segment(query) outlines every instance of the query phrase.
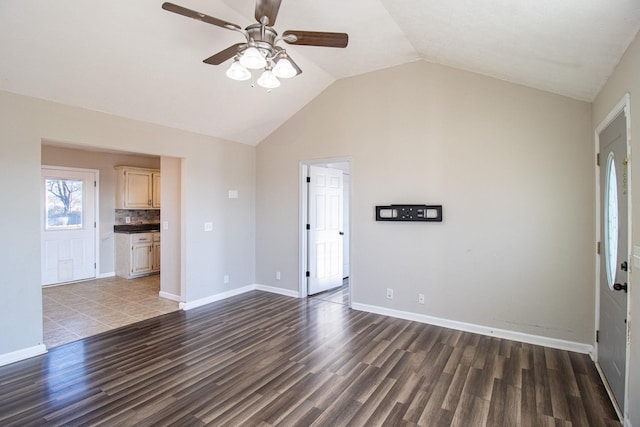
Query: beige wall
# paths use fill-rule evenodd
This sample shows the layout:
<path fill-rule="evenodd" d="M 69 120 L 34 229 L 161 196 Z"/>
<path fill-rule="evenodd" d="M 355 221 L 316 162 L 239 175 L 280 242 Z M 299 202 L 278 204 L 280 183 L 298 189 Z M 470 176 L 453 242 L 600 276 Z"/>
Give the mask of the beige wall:
<path fill-rule="evenodd" d="M 107 275 L 115 273 L 114 260 L 114 238 L 113 227 L 115 223 L 115 195 L 116 175 L 114 167 L 120 165 L 154 168 L 160 169 L 160 157 L 90 151 L 65 147 L 42 145 L 42 165 L 59 166 L 90 169 L 95 169 L 99 171 L 99 246 L 100 254 L 98 275 Z"/>
<path fill-rule="evenodd" d="M 417 62 L 338 81 L 257 147 L 257 281 L 261 284 L 298 290 L 298 177 L 300 160 L 349 156 L 352 160 L 351 267 L 354 303 L 369 305 L 591 345 L 594 337 L 593 147 L 590 104 L 426 62 Z M 374 221 L 374 206 L 395 203 L 443 204 L 444 223 L 387 223 Z M 394 300 L 387 300 L 384 289 L 394 288 Z M 426 294 L 426 305 L 418 304 L 417 293 Z M 275 282 L 275 271 L 282 271 L 282 281 Z"/>
<path fill-rule="evenodd" d="M 182 196 L 182 159 L 167 157 L 161 157 L 161 201 L 175 201 L 171 203 L 164 203 L 161 209 L 161 289 L 162 295 L 170 298 L 179 297 L 182 293 L 181 285 L 182 281 L 182 249 L 184 245 L 182 237 Z M 166 229 L 162 224 L 167 224 Z"/>
<path fill-rule="evenodd" d="M 36 347 L 42 343 L 42 300 L 40 282 L 40 229 L 39 225 L 41 146 L 43 140 L 182 159 L 181 183 L 182 201 L 181 211 L 182 271 L 183 301 L 189 302 L 255 283 L 255 147 L 181 131 L 4 92 L 0 92 L 0 179 L 9 185 L 0 186 L 0 198 L 3 202 L 0 218 L 0 232 L 4 241 L 0 248 L 0 269 L 4 276 L 0 284 L 0 326 L 0 356 Z M 228 200 L 228 189 L 239 190 L 240 198 Z M 203 222 L 214 222 L 213 232 L 203 232 Z M 230 275 L 230 283 L 223 284 L 224 274 Z M 12 329 L 7 325 L 20 325 Z"/>
<path fill-rule="evenodd" d="M 632 224 L 640 224 L 640 184 L 636 178 L 640 169 L 640 158 L 635 154 L 640 152 L 640 140 L 636 136 L 640 130 L 640 37 L 636 36 L 613 74 L 593 104 L 593 128 L 594 134 L 596 128 L 623 97 L 626 93 L 630 93 L 631 141 L 631 167 L 632 185 L 631 189 L 632 209 Z M 640 321 L 636 320 L 640 317 L 640 293 L 637 289 L 639 280 L 637 275 L 632 266 L 631 271 L 629 299 L 632 317 L 628 320 L 631 333 L 631 364 L 629 372 L 628 417 L 633 426 L 640 426 L 640 367 L 637 362 L 640 358 Z M 632 245 L 640 247 L 640 227 L 634 226 L 632 230 Z"/>

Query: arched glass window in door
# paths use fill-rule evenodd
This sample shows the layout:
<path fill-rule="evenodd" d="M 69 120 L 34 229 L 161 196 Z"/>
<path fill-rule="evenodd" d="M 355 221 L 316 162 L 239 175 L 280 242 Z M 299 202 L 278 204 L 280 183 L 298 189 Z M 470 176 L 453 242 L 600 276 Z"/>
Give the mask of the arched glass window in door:
<path fill-rule="evenodd" d="M 618 220 L 618 210 L 617 183 L 615 165 L 613 153 L 609 153 L 607 164 L 605 187 L 604 214 L 605 262 L 605 266 L 607 277 L 609 287 L 613 289 L 613 285 L 615 280 L 617 264 L 618 232 L 619 223 Z"/>

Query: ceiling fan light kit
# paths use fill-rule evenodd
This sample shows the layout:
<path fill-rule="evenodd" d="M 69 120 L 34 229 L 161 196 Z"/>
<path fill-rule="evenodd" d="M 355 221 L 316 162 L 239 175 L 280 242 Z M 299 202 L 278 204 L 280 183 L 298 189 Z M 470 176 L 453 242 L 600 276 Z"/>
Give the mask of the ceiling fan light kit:
<path fill-rule="evenodd" d="M 293 66 L 290 60 L 285 57 L 281 57 L 277 62 L 273 70 L 276 77 L 281 78 L 290 78 L 295 77 L 298 73 L 296 69 Z"/>
<path fill-rule="evenodd" d="M 271 89 L 276 88 L 280 86 L 280 82 L 271 70 L 272 69 L 266 69 L 257 81 L 257 84 L 267 89 Z"/>
<path fill-rule="evenodd" d="M 247 80 L 251 78 L 251 73 L 248 69 L 241 65 L 237 57 L 233 62 L 231 66 L 227 71 L 226 74 L 230 79 L 239 81 L 243 81 Z"/>
<path fill-rule="evenodd" d="M 343 48 L 348 45 L 348 35 L 344 33 L 320 32 L 289 30 L 284 32 L 282 37 L 278 37 L 277 32 L 271 27 L 275 23 L 281 0 L 256 0 L 255 18 L 259 23 L 250 25 L 243 30 L 240 26 L 167 2 L 163 3 L 162 9 L 230 30 L 242 33 L 246 39 L 246 43 L 237 43 L 202 61 L 208 64 L 219 65 L 231 58 L 235 59 L 225 74 L 231 79 L 241 81 L 250 79 L 252 75 L 251 70 L 264 70 L 257 80 L 257 84 L 265 88 L 270 89 L 280 86 L 279 78 L 291 78 L 303 72 L 289 56 L 284 49 L 276 45 L 281 40 L 289 44 L 300 45 Z"/>
<path fill-rule="evenodd" d="M 250 46 L 240 54 L 240 59 L 239 61 L 241 65 L 248 69 L 262 69 L 267 65 L 267 61 L 256 47 Z"/>

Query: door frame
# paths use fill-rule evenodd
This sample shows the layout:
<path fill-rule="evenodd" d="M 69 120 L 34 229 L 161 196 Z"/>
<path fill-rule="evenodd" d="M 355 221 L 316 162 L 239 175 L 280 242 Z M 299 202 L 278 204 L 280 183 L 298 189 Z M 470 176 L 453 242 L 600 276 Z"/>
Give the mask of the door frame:
<path fill-rule="evenodd" d="M 308 262 L 307 260 L 308 244 L 306 225 L 308 216 L 308 196 L 307 179 L 309 166 L 324 165 L 330 163 L 338 163 L 345 162 L 349 163 L 351 179 L 349 181 L 349 205 L 348 216 L 350 231 L 346 237 L 349 241 L 349 250 L 347 255 L 349 259 L 350 266 L 348 307 L 351 308 L 352 304 L 352 295 L 354 283 L 353 276 L 353 264 L 351 255 L 352 249 L 352 241 L 351 236 L 353 228 L 352 221 L 352 205 L 353 194 L 352 190 L 353 174 L 353 161 L 351 157 L 336 157 L 311 160 L 303 160 L 299 162 L 299 224 L 298 228 L 299 232 L 299 283 L 298 292 L 299 298 L 307 298 L 307 279 L 306 274 Z"/>
<path fill-rule="evenodd" d="M 600 153 L 600 133 L 618 117 L 620 113 L 625 112 L 627 135 L 627 157 L 631 158 L 631 137 L 630 94 L 626 93 L 623 97 L 595 129 L 595 152 Z M 632 292 L 633 274 L 635 266 L 633 262 L 632 225 L 632 162 L 629 162 L 627 168 L 627 192 L 628 202 L 627 217 L 628 225 L 627 229 L 629 262 L 630 267 L 628 276 L 630 293 Z M 630 359 L 629 326 L 631 322 L 631 299 L 629 294 L 627 298 L 627 329 L 625 371 L 624 406 L 628 413 L 629 404 L 629 379 Z M 596 242 L 600 242 L 601 230 L 600 224 L 601 220 L 600 180 L 601 166 L 595 164 L 595 196 Z M 623 414 L 607 382 L 599 363 L 597 340 L 594 336 L 594 349 L 593 356 L 597 370 L 602 379 L 611 401 L 620 419 L 624 420 L 629 417 L 627 413 Z M 595 331 L 599 331 L 600 319 L 600 260 L 601 256 L 596 249 L 595 257 Z"/>
<path fill-rule="evenodd" d="M 99 212 L 100 172 L 98 169 L 79 168 L 71 167 L 46 165 L 42 164 L 40 169 L 41 173 L 41 182 L 42 180 L 42 172 L 44 169 L 48 169 L 86 173 L 93 173 L 95 185 L 94 188 L 94 216 L 95 226 L 93 232 L 94 236 L 95 272 L 93 280 L 99 278 L 100 266 L 99 223 L 100 225 Z M 40 215 L 42 216 L 44 211 L 43 200 L 44 195 L 40 194 Z M 40 225 L 40 232 L 41 236 L 40 241 L 42 246 L 44 227 L 43 221 L 41 218 Z M 42 269 L 43 255 L 41 246 L 40 268 Z M 49 286 L 58 286 L 60 283 L 48 285 Z"/>

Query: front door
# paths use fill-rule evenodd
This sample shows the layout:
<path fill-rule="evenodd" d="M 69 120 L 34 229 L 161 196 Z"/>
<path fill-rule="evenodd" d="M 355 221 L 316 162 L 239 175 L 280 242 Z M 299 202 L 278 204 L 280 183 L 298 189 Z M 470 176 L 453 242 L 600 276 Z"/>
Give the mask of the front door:
<path fill-rule="evenodd" d="M 341 286 L 343 278 L 343 233 L 342 229 L 343 209 L 343 171 L 336 169 L 314 166 L 310 166 L 309 170 L 308 209 L 308 267 L 309 271 L 308 284 L 308 296 Z"/>
<path fill-rule="evenodd" d="M 48 285 L 93 278 L 96 278 L 96 247 L 95 243 L 96 225 L 95 208 L 96 194 L 96 172 L 90 171 L 64 168 L 42 167 L 42 219 L 41 223 L 42 249 L 41 269 L 42 285 Z"/>
<path fill-rule="evenodd" d="M 628 225 L 628 174 L 627 129 L 625 113 L 621 112 L 614 121 L 605 128 L 599 136 L 600 152 L 601 247 L 600 265 L 599 314 L 599 334 L 598 355 L 599 363 L 620 409 L 624 412 L 627 329 L 627 294 L 629 262 Z"/>

